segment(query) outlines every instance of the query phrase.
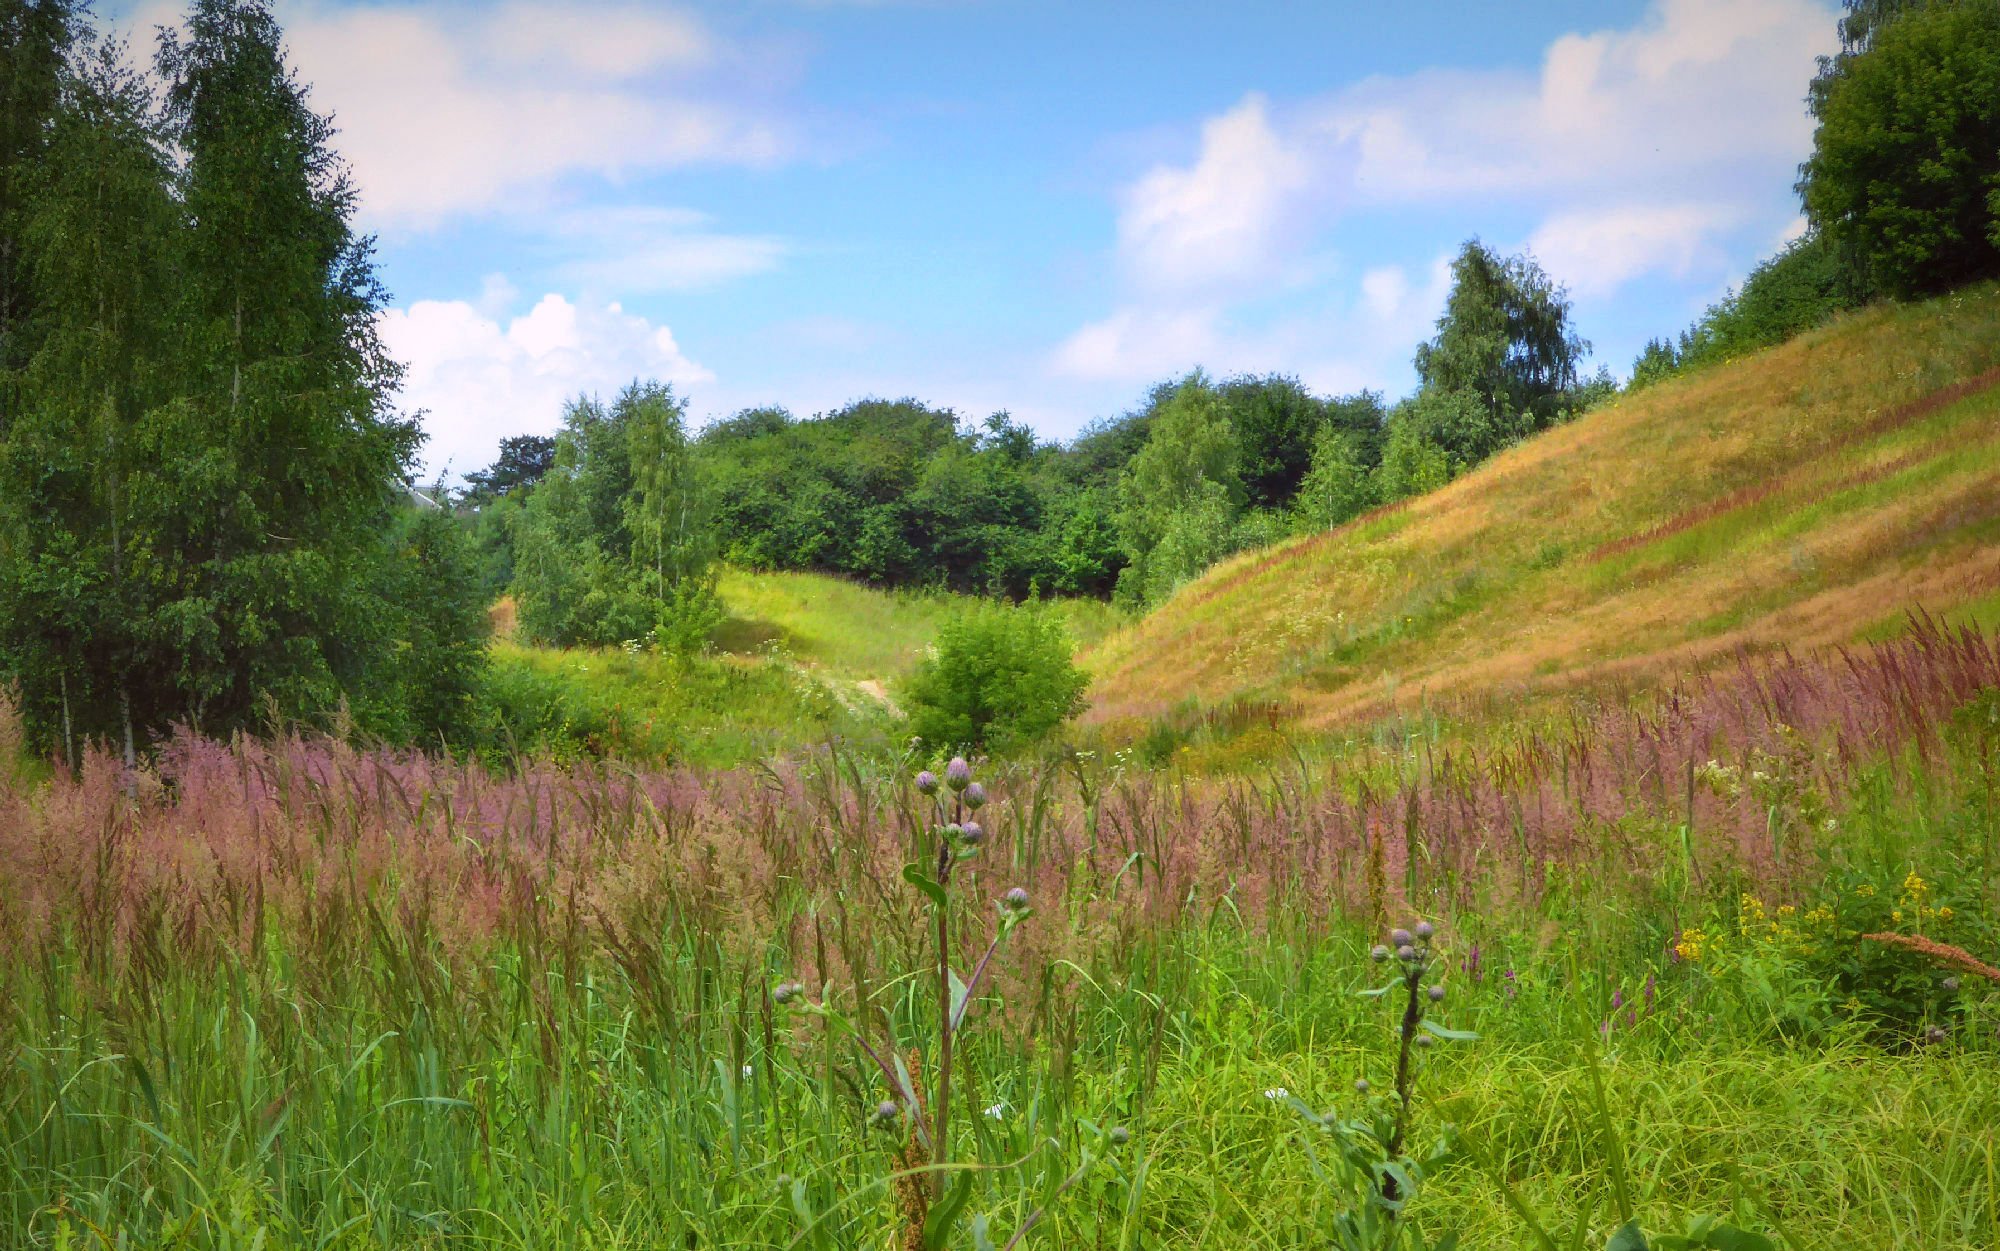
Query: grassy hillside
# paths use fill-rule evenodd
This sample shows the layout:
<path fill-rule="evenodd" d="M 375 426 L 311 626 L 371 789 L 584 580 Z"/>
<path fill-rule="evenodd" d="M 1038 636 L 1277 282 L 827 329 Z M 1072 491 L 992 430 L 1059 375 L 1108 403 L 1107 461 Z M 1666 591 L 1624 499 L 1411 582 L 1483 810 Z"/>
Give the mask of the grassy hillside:
<path fill-rule="evenodd" d="M 1506 703 L 1580 685 L 1656 681 L 1739 651 L 1840 643 L 1893 630 L 1912 606 L 1992 620 L 2000 613 L 2000 290 L 1988 285 L 1928 304 L 1867 310 L 1773 350 L 1630 396 L 1503 454 L 1450 486 L 1331 530 L 1237 557 L 1190 584 L 1159 610 L 1091 650 L 1093 720 L 1115 735 L 1159 719 L 1323 731 L 1435 700 L 1469 696 Z"/>

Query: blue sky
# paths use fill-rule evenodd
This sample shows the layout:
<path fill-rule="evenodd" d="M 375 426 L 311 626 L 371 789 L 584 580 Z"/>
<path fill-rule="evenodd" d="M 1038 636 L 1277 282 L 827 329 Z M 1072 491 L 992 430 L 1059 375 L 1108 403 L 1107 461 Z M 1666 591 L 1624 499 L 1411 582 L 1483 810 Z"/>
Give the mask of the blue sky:
<path fill-rule="evenodd" d="M 1468 235 L 1534 254 L 1574 294 L 1578 327 L 1619 374 L 1648 336 L 1676 331 L 1799 228 L 1792 180 L 1811 139 L 1801 100 L 1817 54 L 1832 50 L 1835 10 L 1810 0 L 1669 0 L 1524 5 L 881 3 L 610 4 L 523 0 L 504 4 L 278 4 L 295 64 L 339 124 L 394 303 L 382 333 L 410 368 L 404 403 L 427 414 L 429 472 L 480 467 L 504 434 L 555 429 L 564 397 L 646 376 L 674 381 L 698 423 L 758 403 L 811 415 L 863 395 L 912 395 L 976 419 L 1003 407 L 1054 439 L 1133 406 L 1152 382 L 1194 369 L 1293 373 L 1321 391 L 1408 391 L 1411 354 L 1442 306 L 1442 263 Z M 172 6 L 110 7 L 113 22 L 142 29 L 174 17 Z"/>

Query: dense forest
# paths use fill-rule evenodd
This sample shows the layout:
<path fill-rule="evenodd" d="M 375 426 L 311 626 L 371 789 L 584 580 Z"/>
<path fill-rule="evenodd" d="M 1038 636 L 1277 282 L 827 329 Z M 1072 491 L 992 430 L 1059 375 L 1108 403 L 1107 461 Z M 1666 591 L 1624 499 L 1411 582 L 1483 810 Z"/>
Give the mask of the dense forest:
<path fill-rule="evenodd" d="M 179 30 L 160 32 L 146 73 L 71 0 L 0 0 L 0 674 L 16 692 L 38 746 L 74 757 L 83 741 L 111 742 L 129 757 L 183 724 L 216 734 L 289 718 L 400 742 L 475 744 L 496 727 L 482 699 L 488 605 L 511 594 L 529 640 L 700 653 L 719 622 L 717 568 L 820 570 L 891 588 L 941 588 L 1017 600 L 1092 595 L 1143 610 L 1229 553 L 1342 523 L 1378 506 L 1434 489 L 1503 448 L 1618 394 L 1608 368 L 1591 373 L 1567 292 L 1531 258 L 1465 242 L 1433 338 L 1412 348 L 1418 387 L 1410 397 L 1320 396 L 1286 376 L 1173 377 L 1066 443 L 1048 443 L 1004 412 L 978 417 L 908 399 L 865 399 L 811 418 L 759 407 L 695 428 L 682 395 L 644 379 L 569 403 L 556 436 L 510 436 L 494 465 L 425 494 L 411 490 L 422 430 L 397 404 L 399 372 L 376 334 L 385 301 L 332 125 L 288 64 L 279 23 L 256 0 L 196 0 Z M 1635 387 L 1768 345 L 1873 299 L 1925 295 L 2000 271 L 2000 5 L 1851 4 L 1842 46 L 1810 87 L 1816 147 L 1798 177 L 1806 231 L 1682 334 L 1650 343 L 1625 385 Z"/>

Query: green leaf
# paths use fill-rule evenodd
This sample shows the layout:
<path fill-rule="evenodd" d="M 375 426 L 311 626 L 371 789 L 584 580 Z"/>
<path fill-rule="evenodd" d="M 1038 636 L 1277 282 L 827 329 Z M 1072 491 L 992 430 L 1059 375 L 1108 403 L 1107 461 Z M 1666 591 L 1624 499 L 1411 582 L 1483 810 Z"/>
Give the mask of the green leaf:
<path fill-rule="evenodd" d="M 1393 991 L 1404 984 L 1398 979 L 1379 988 L 1357 992 L 1360 997 L 1379 998 Z"/>
<path fill-rule="evenodd" d="M 1443 1040 L 1452 1041 L 1477 1041 L 1478 1036 L 1475 1032 L 1450 1029 L 1443 1027 L 1428 1019 L 1421 1021 L 1422 1028 L 1428 1033 Z"/>
<path fill-rule="evenodd" d="M 990 1218 L 986 1213 L 975 1215 L 971 1224 L 971 1230 L 975 1251 L 997 1251 L 996 1245 L 989 1232 Z"/>
<path fill-rule="evenodd" d="M 938 1251 L 946 1246 L 955 1223 L 971 1197 L 973 1174 L 968 1170 L 960 1172 L 941 1201 L 930 1209 L 922 1231 L 922 1244 L 926 1251 Z"/>
<path fill-rule="evenodd" d="M 944 888 L 938 883 L 930 879 L 924 874 L 916 863 L 905 864 L 902 873 L 905 881 L 919 889 L 939 908 L 946 908 L 948 900 Z"/>
<path fill-rule="evenodd" d="M 1637 1220 L 1632 1220 L 1614 1232 L 1606 1247 L 1606 1251 L 1650 1251 L 1648 1242 Z"/>

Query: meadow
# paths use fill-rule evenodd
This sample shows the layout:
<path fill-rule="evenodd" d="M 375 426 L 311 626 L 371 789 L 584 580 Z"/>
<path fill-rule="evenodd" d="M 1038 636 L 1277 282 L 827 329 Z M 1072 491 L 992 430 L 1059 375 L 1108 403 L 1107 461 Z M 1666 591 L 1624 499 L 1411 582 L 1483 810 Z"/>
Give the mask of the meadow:
<path fill-rule="evenodd" d="M 520 758 L 507 768 L 297 736 L 219 743 L 185 735 L 137 774 L 98 754 L 81 771 L 0 789 L 0 937 L 6 948 L 0 1223 L 31 1247 L 1332 1246 L 1601 1247 L 1631 1220 L 1658 1237 L 1705 1215 L 1736 1229 L 1653 1246 L 1940 1247 L 2000 1244 L 2000 984 L 1860 933 L 1895 932 L 1990 954 L 2000 834 L 2000 639 L 1920 617 L 1892 641 L 1693 677 L 1650 699 L 1576 698 L 1562 715 L 1455 737 L 1362 738 L 1336 761 L 1216 778 L 1143 768 L 1126 752 L 979 764 L 981 838 L 919 788 L 921 761 L 821 753 L 725 771 Z M 1368 1126 L 1394 1120 L 1398 1003 L 1358 995 L 1382 982 L 1369 948 L 1422 918 L 1436 925 L 1423 978 L 1443 987 L 1437 1045 L 1415 1051 L 1407 1153 L 1423 1183 L 1397 1220 L 1382 1225 Z M 945 1001 L 955 1004 L 948 1129 L 933 1141 Z"/>

